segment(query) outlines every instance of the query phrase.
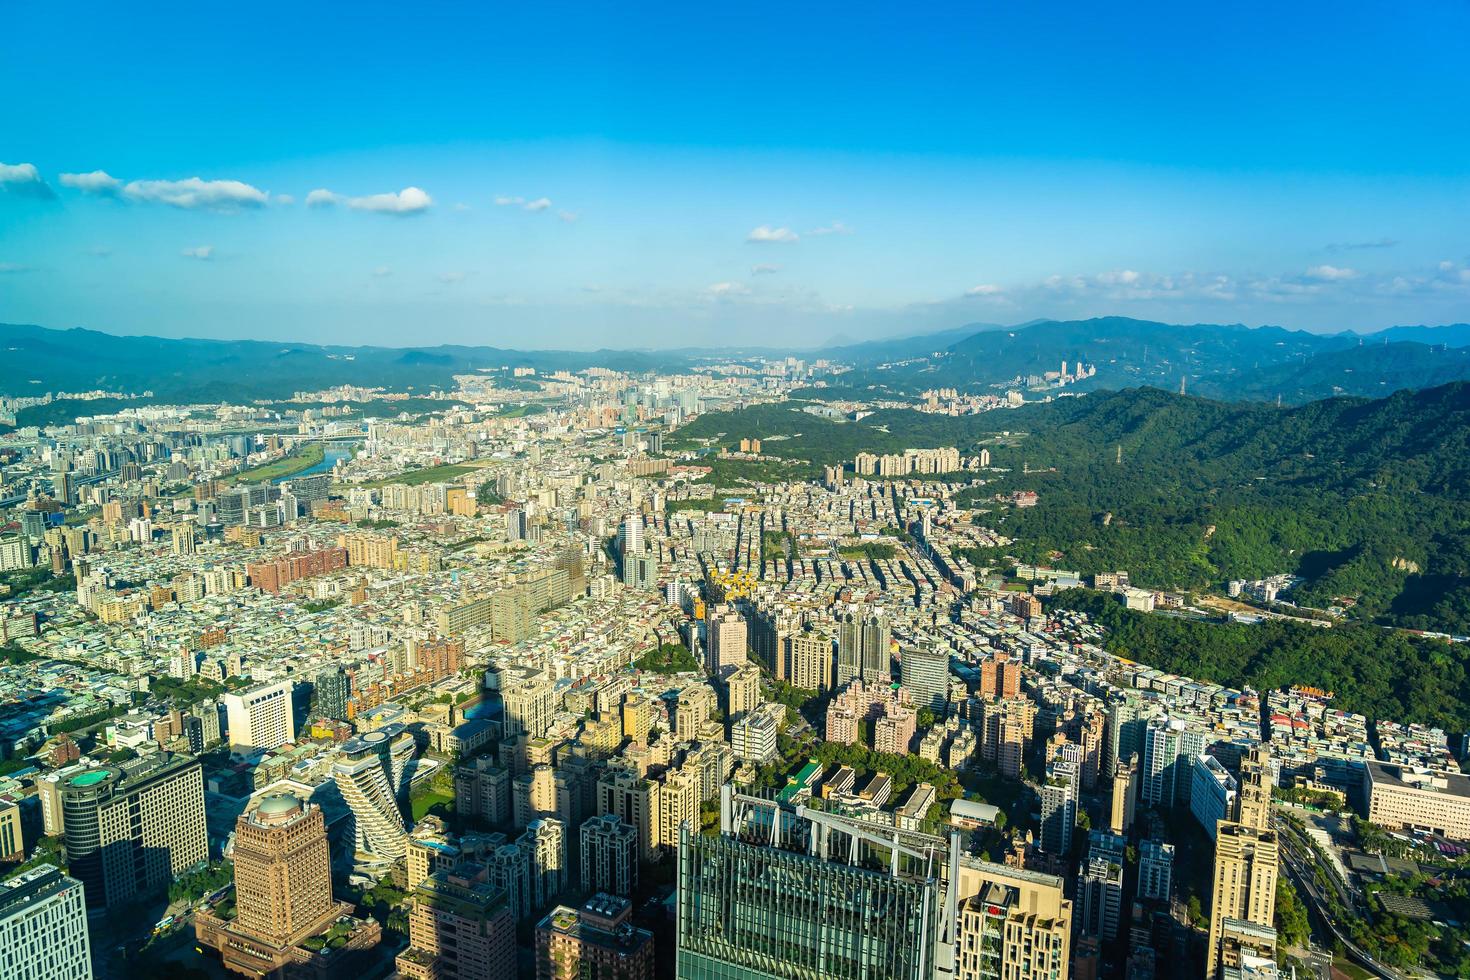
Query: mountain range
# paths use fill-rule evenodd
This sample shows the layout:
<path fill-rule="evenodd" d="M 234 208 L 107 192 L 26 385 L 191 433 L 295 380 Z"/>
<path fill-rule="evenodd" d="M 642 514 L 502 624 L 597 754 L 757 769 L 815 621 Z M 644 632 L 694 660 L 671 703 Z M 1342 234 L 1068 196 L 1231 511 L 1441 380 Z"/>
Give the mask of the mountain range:
<path fill-rule="evenodd" d="M 422 392 L 453 387 L 453 375 L 531 366 L 542 372 L 599 366 L 632 372 L 685 370 L 725 358 L 755 354 L 823 358 L 853 367 L 842 379 L 844 390 L 870 388 L 910 396 L 933 386 L 991 393 L 1025 379 L 1082 363 L 1097 367 L 1096 374 L 1076 384 L 1074 391 L 1147 385 L 1198 392 L 1222 399 L 1276 400 L 1296 404 L 1334 395 L 1379 396 L 1404 387 L 1422 387 L 1470 378 L 1470 324 L 1392 327 L 1374 334 L 1316 334 L 1274 327 L 1210 324 L 1176 325 L 1118 317 L 1070 321 L 1044 320 L 1011 326 L 977 322 L 939 332 L 810 350 L 716 349 L 558 351 L 451 345 L 396 348 L 240 340 L 172 339 L 0 323 L 0 394 L 12 396 L 59 390 L 152 391 L 158 400 L 203 401 L 276 399 L 341 383 Z"/>

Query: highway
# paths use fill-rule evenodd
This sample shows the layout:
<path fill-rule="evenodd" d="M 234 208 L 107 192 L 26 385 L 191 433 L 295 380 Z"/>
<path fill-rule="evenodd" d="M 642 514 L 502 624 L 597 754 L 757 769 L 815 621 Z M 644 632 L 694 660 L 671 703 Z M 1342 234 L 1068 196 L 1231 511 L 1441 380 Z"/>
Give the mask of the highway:
<path fill-rule="evenodd" d="M 1282 864 L 1299 894 L 1304 897 L 1314 926 L 1319 930 L 1324 927 L 1347 950 L 1348 958 L 1378 976 L 1392 980 L 1413 980 L 1413 975 L 1403 973 L 1377 960 L 1356 944 L 1339 927 L 1333 916 L 1330 904 L 1321 893 L 1313 873 L 1316 866 L 1316 854 L 1308 848 L 1304 854 L 1296 830 L 1278 816 L 1274 821 L 1280 843 Z"/>

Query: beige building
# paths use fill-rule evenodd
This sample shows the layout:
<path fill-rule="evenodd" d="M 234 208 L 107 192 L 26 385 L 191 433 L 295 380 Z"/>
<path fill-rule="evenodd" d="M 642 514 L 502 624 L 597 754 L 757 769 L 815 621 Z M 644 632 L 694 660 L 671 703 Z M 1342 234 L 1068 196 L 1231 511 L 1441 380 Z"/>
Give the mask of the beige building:
<path fill-rule="evenodd" d="M 793 686 L 806 690 L 822 692 L 833 686 L 833 644 L 830 636 L 817 632 L 801 632 L 783 636 L 784 648 L 783 652 L 786 668 L 786 677 Z"/>
<path fill-rule="evenodd" d="M 1037 980 L 1067 977 L 1069 969 L 1072 903 L 1064 898 L 1061 877 L 963 858 L 960 864 L 959 895 L 965 896 L 961 902 L 957 937 L 956 980 L 987 980 L 995 976 L 1009 980 Z"/>
<path fill-rule="evenodd" d="M 1418 830 L 1432 832 L 1454 839 L 1470 839 L 1470 778 L 1457 773 L 1409 767 L 1369 760 L 1365 764 L 1364 781 L 1369 821 L 1391 831 Z"/>
<path fill-rule="evenodd" d="M 1270 928 L 1273 922 L 1279 855 L 1276 833 L 1229 821 L 1220 821 L 1217 832 L 1211 921 L 1206 962 L 1208 978 L 1218 978 L 1222 969 L 1227 920 L 1239 920 Z"/>
<path fill-rule="evenodd" d="M 1136 755 L 1130 754 L 1127 759 L 1120 762 L 1112 779 L 1112 791 L 1110 815 L 1110 830 L 1116 834 L 1128 834 L 1134 821 L 1138 767 Z"/>
<path fill-rule="evenodd" d="M 267 795 L 254 810 L 237 818 L 234 853 L 235 917 L 227 921 L 207 912 L 196 916 L 196 934 L 202 944 L 218 949 L 226 969 L 252 977 L 273 975 L 284 968 L 311 960 L 309 952 L 298 947 L 305 939 L 320 934 L 353 911 L 352 904 L 332 900 L 330 854 L 325 823 L 320 808 L 288 794 Z M 371 949 L 381 936 L 376 924 L 352 927 L 349 950 Z"/>
<path fill-rule="evenodd" d="M 505 891 L 490 884 L 483 869 L 468 864 L 457 871 L 438 871 L 419 884 L 412 897 L 409 918 L 410 947 L 395 959 L 399 975 L 410 980 L 439 980 L 448 976 L 468 980 L 512 980 L 516 976 L 515 917 Z"/>
<path fill-rule="evenodd" d="M 747 659 L 747 625 L 745 619 L 734 610 L 722 606 L 716 608 L 710 616 L 707 624 L 706 671 L 717 676 L 724 667 L 744 663 Z"/>

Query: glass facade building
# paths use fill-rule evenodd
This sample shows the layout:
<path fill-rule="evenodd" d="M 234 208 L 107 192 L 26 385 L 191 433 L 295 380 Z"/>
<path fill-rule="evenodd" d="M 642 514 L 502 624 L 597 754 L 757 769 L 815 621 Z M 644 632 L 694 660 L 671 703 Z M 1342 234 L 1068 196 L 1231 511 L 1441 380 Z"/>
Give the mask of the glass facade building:
<path fill-rule="evenodd" d="M 911 880 L 726 836 L 712 837 L 691 833 L 683 828 L 679 848 L 676 976 L 681 980 L 870 980 L 918 980 L 931 976 L 940 887 L 936 882 Z"/>

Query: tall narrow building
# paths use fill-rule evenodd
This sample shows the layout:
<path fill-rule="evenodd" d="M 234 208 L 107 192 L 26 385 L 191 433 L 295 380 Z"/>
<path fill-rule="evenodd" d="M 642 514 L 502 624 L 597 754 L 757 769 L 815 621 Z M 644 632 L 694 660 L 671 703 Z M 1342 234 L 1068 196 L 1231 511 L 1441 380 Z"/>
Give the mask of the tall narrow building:
<path fill-rule="evenodd" d="M 1231 921 L 1248 922 L 1265 929 L 1273 928 L 1279 853 L 1275 832 L 1222 820 L 1217 828 L 1213 893 L 1206 965 L 1208 978 L 1219 978 L 1226 963 L 1226 939 L 1242 930 Z"/>

